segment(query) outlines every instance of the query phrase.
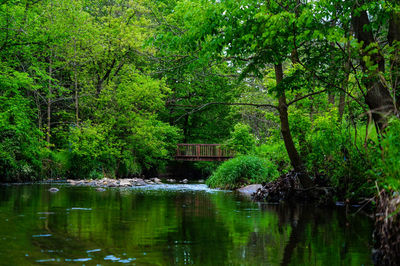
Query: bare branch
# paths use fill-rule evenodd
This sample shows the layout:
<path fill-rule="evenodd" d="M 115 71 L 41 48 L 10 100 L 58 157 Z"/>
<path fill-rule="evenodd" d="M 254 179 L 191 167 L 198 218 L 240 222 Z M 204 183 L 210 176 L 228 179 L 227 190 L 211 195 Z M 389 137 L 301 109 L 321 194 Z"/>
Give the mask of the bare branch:
<path fill-rule="evenodd" d="M 352 62 L 350 61 L 352 60 L 348 60 L 349 63 L 354 72 L 354 76 L 357 82 L 358 87 L 360 91 L 363 95 L 364 97 L 366 96 L 363 90 L 362 91 L 362 87 L 358 78 L 357 77 L 357 72 L 356 68 Z M 347 56 L 348 55 L 343 47 L 337 42 L 336 41 L 336 45 L 338 45 L 338 46 L 343 53 Z"/>
<path fill-rule="evenodd" d="M 311 93 L 295 99 L 288 103 L 287 106 L 291 106 L 290 105 L 295 103 L 301 100 L 312 96 L 315 95 L 326 92 L 328 90 L 326 89 L 316 92 Z"/>
<path fill-rule="evenodd" d="M 275 109 L 278 109 L 278 107 L 274 105 L 268 104 L 263 104 L 241 103 L 237 103 L 219 102 L 211 102 L 200 106 L 194 109 L 193 110 L 182 115 L 177 119 L 173 122 L 176 122 L 183 118 L 184 117 L 196 112 L 200 111 L 206 107 L 212 105 L 229 105 L 234 106 L 232 105 L 243 106 L 248 106 L 263 107 L 267 107 Z"/>

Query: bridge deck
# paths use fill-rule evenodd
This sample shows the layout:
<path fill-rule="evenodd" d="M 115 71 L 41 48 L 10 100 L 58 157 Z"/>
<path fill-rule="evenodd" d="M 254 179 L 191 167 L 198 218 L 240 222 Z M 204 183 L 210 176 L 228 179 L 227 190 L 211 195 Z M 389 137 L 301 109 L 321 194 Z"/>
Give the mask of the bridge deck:
<path fill-rule="evenodd" d="M 220 144 L 184 144 L 182 143 L 177 145 L 177 150 L 175 158 L 176 160 L 193 161 L 224 161 L 234 157 L 234 153 L 226 149 L 222 149 Z"/>

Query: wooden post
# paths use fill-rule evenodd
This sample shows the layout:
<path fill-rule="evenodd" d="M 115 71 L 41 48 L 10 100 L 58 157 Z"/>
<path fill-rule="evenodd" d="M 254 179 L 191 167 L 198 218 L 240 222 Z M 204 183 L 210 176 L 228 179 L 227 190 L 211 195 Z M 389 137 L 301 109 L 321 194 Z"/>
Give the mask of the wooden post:
<path fill-rule="evenodd" d="M 196 146 L 196 151 L 197 159 L 201 158 L 200 157 L 200 146 L 198 143 Z"/>

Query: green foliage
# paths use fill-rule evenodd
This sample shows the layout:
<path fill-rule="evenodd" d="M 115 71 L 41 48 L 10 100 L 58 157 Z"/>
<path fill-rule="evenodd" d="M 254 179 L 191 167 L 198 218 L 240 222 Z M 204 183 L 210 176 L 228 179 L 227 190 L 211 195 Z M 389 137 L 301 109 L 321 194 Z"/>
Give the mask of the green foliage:
<path fill-rule="evenodd" d="M 46 159 L 43 160 L 42 175 L 49 178 L 56 178 L 63 179 L 67 177 L 71 177 L 69 171 L 73 162 L 71 158 L 71 153 L 67 151 L 63 150 L 59 151 L 51 151 L 47 149 L 42 156 Z"/>
<path fill-rule="evenodd" d="M 109 146 L 114 152 L 106 152 L 117 159 L 117 175 L 122 175 L 137 174 L 146 169 L 163 167 L 164 162 L 176 150 L 176 144 L 180 138 L 178 129 L 170 125 L 159 120 L 157 113 L 164 110 L 164 100 L 169 91 L 164 82 L 133 72 L 135 70 L 127 68 L 125 74 L 121 79 L 119 84 L 114 87 L 105 88 L 102 92 L 99 99 L 100 108 L 95 116 L 96 122 L 103 127 L 108 128 L 107 137 L 108 142 L 102 146 Z"/>
<path fill-rule="evenodd" d="M 81 127 L 77 127 L 71 128 L 69 139 L 69 157 L 70 161 L 69 175 L 76 178 L 100 178 L 104 173 L 108 173 L 113 176 L 115 174 L 110 172 L 115 167 L 118 151 L 113 144 L 114 141 L 109 134 L 110 128 L 108 128 L 103 125 L 92 125 L 91 123 L 87 123 Z"/>
<path fill-rule="evenodd" d="M 280 173 L 285 173 L 289 171 L 290 169 L 290 162 L 284 144 L 282 140 L 280 140 L 276 142 L 271 141 L 269 142 L 256 147 L 254 154 L 258 157 L 266 159 L 272 162 Z"/>
<path fill-rule="evenodd" d="M 33 111 L 30 105 L 30 101 L 24 97 L 21 92 L 21 88 L 31 86 L 31 80 L 24 73 L 9 71 L 9 69 L 0 67 L 0 155 L 0 181 L 9 181 L 16 180 L 20 181 L 37 179 L 40 175 L 42 143 L 39 141 L 41 137 L 40 131 L 35 126 L 33 122 Z"/>
<path fill-rule="evenodd" d="M 4 179 L 23 179 L 36 178 L 41 174 L 46 177 L 58 177 L 93 178 L 106 176 L 124 176 L 141 173 L 148 168 L 162 168 L 174 150 L 180 136 L 180 131 L 158 116 L 164 112 L 167 97 L 171 91 L 162 77 L 152 77 L 147 55 L 153 52 L 152 48 L 144 47 L 144 42 L 153 35 L 153 27 L 147 27 L 152 23 L 147 1 L 133 1 L 125 0 L 109 2 L 59 0 L 34 2 L 13 1 L 0 4 L 0 61 L 0 126 L 3 131 L 0 141 L 1 148 L 0 167 Z M 49 141 L 44 148 L 45 139 Z"/>
<path fill-rule="evenodd" d="M 256 141 L 255 137 L 251 133 L 251 128 L 247 125 L 239 123 L 234 126 L 234 130 L 231 132 L 230 137 L 224 144 L 225 147 L 230 150 L 234 151 L 236 154 L 241 155 L 245 155 L 253 152 L 255 148 Z"/>
<path fill-rule="evenodd" d="M 213 188 L 217 188 L 234 189 L 250 183 L 260 183 L 274 180 L 278 177 L 279 173 L 277 170 L 275 165 L 270 161 L 253 156 L 247 155 L 243 155 L 227 161 L 220 165 L 217 169 L 206 182 L 207 185 Z"/>
<path fill-rule="evenodd" d="M 355 1 L 282 1 L 281 5 L 273 1 L 226 0 L 222 1 L 170 0 L 155 1 L 143 0 L 94 1 L 90 0 L 28 1 L 6 1 L 0 4 L 0 180 L 28 180 L 43 177 L 97 178 L 105 175 L 121 177 L 163 168 L 174 152 L 178 141 L 183 140 L 189 143 L 221 143 L 241 155 L 252 154 L 264 159 L 265 177 L 275 177 L 290 170 L 289 160 L 282 140 L 277 98 L 288 107 L 290 134 L 309 172 L 323 176 L 333 184 L 344 197 L 366 196 L 372 193 L 375 179 L 387 189 L 399 189 L 399 122 L 394 118 L 383 135 L 378 139 L 366 115 L 369 107 L 365 102 L 369 84 L 365 80 L 378 77 L 394 97 L 398 97 L 398 40 L 393 40 L 387 26 L 400 6 L 394 2 L 378 4 L 372 1 L 362 4 Z M 257 180 L 243 172 L 246 164 L 257 165 L 247 157 L 239 157 L 220 167 L 213 176 L 226 181 L 221 187 Z M 366 10 L 370 23 L 364 27 L 380 42 L 371 41 L 366 47 L 351 30 L 353 17 Z M 283 65 L 283 80 L 277 84 L 273 65 Z M 197 163 L 195 167 L 204 169 L 204 173 L 212 172 L 216 165 L 212 163 Z M 384 60 L 385 71 L 379 71 L 376 58 L 381 53 Z M 337 109 L 339 96 L 345 107 L 339 116 Z M 217 174 L 226 168 L 229 175 Z M 237 102 L 253 105 L 233 106 Z"/>
<path fill-rule="evenodd" d="M 373 172 L 384 188 L 396 191 L 399 191 L 400 187 L 400 121 L 396 118 L 392 118 L 390 121 L 388 126 L 385 131 L 385 134 L 380 143 L 380 147 L 372 142 L 375 147 L 374 152 L 370 154 L 370 159 L 373 163 Z"/>
<path fill-rule="evenodd" d="M 372 165 L 369 163 L 366 151 L 363 147 L 363 135 L 356 135 L 366 131 L 360 125 L 355 130 L 345 123 L 341 123 L 337 122 L 337 110 L 333 109 L 332 111 L 322 113 L 316 117 L 313 123 L 313 127 L 307 137 L 307 141 L 310 151 L 307 155 L 306 159 L 307 169 L 317 175 L 324 175 L 337 189 L 341 197 L 345 197 L 349 199 L 356 199 L 360 197 L 367 197 L 373 193 L 374 186 L 373 179 L 367 174 Z"/>

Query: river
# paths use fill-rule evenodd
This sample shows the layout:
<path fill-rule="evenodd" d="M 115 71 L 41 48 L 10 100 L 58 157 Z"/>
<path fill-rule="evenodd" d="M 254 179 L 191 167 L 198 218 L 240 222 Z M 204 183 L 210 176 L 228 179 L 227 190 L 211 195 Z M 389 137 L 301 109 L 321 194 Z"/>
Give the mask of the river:
<path fill-rule="evenodd" d="M 182 185 L 154 185 L 137 188 L 109 188 L 102 192 L 90 187 L 75 187 L 63 184 L 51 185 L 60 189 L 55 193 L 49 192 L 50 184 L 30 184 L 22 185 L 0 186 L 0 265 L 26 265 L 33 264 L 56 265 L 60 264 L 95 265 L 125 264 L 130 265 L 331 265 L 371 265 L 371 238 L 373 227 L 372 221 L 368 217 L 358 214 L 354 215 L 354 209 L 346 215 L 344 208 L 317 208 L 306 205 L 289 206 L 255 203 L 235 192 L 211 190 L 202 184 Z"/>

